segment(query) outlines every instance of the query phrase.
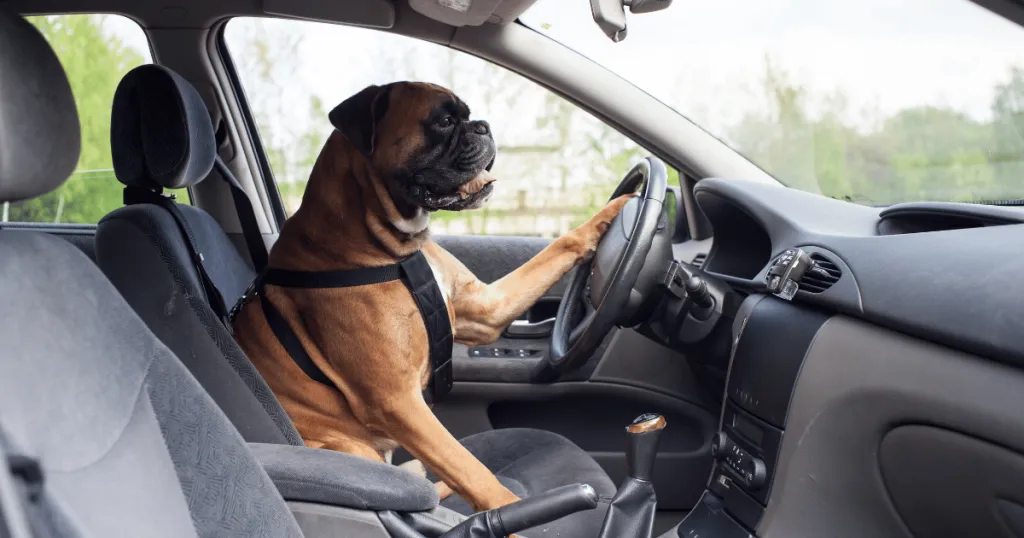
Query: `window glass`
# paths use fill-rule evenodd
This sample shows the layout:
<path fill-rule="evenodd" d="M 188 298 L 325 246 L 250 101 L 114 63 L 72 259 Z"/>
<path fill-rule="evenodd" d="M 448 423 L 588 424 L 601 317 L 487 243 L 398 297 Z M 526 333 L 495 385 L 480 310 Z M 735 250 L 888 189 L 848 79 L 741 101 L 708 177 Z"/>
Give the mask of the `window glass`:
<path fill-rule="evenodd" d="M 863 0 L 851 2 L 812 0 L 679 0 L 662 12 L 628 16 L 628 37 L 615 44 L 595 25 L 586 1 L 540 0 L 521 16 L 522 23 L 572 48 L 638 86 L 704 128 L 788 186 L 866 204 L 883 205 L 906 201 L 979 201 L 1024 198 L 1024 35 L 1024 29 L 969 0 Z"/>
<path fill-rule="evenodd" d="M 123 75 L 135 67 L 151 62 L 151 54 L 145 34 L 137 24 L 123 16 L 114 15 L 73 14 L 69 15 L 35 16 L 27 18 L 45 37 L 60 59 L 71 85 L 78 112 L 81 129 L 81 154 L 75 171 L 64 185 L 51 193 L 32 200 L 3 204 L 0 222 L 18 222 L 94 224 L 106 214 L 122 205 L 122 187 L 113 174 L 109 139 L 111 110 L 114 92 Z M 174 191 L 179 201 L 188 202 L 187 190 Z"/>
<path fill-rule="evenodd" d="M 332 128 L 326 114 L 332 107 L 371 84 L 382 84 L 402 80 L 428 81 L 450 88 L 470 106 L 473 118 L 490 122 L 499 150 L 492 174 L 499 179 L 493 196 L 483 209 L 460 212 L 435 212 L 430 225 L 435 233 L 556 236 L 579 224 L 602 207 L 627 169 L 648 154 L 631 140 L 570 103 L 525 78 L 477 58 L 435 44 L 374 30 L 303 21 L 238 17 L 227 24 L 225 38 L 246 93 L 288 215 L 297 210 L 312 166 Z M 678 182 L 674 170 L 669 181 Z"/>

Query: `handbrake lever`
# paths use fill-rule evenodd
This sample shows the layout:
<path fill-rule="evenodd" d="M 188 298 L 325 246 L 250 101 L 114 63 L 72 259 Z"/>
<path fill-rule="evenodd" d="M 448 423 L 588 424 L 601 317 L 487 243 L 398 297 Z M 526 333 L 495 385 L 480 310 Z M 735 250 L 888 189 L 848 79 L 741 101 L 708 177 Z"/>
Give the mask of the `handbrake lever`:
<path fill-rule="evenodd" d="M 494 515 L 486 517 L 493 531 L 500 532 L 494 536 L 503 536 L 541 525 L 584 510 L 595 509 L 598 504 L 598 495 L 590 485 L 582 484 L 573 484 L 550 490 L 542 494 L 524 499 L 497 509 L 483 513 Z"/>
<path fill-rule="evenodd" d="M 527 498 L 500 508 L 474 514 L 458 525 L 440 535 L 439 538 L 502 538 L 521 531 L 551 522 L 580 511 L 593 509 L 598 506 L 598 495 L 591 486 L 584 484 L 573 484 L 553 489 L 541 494 Z M 406 525 L 395 513 L 381 513 L 381 519 L 392 536 L 412 538 L 423 535 Z"/>

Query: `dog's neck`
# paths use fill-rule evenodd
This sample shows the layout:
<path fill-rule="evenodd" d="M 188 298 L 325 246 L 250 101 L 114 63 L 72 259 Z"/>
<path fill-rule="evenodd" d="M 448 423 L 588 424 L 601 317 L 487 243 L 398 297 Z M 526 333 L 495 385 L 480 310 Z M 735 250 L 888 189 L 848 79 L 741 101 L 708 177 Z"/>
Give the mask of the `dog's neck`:
<path fill-rule="evenodd" d="M 429 213 L 418 208 L 403 212 L 395 204 L 382 179 L 376 176 L 368 160 L 336 130 L 328 139 L 313 168 L 300 208 L 287 220 L 271 253 L 271 264 L 276 267 L 324 270 L 386 265 L 399 260 L 422 248 L 428 237 Z"/>

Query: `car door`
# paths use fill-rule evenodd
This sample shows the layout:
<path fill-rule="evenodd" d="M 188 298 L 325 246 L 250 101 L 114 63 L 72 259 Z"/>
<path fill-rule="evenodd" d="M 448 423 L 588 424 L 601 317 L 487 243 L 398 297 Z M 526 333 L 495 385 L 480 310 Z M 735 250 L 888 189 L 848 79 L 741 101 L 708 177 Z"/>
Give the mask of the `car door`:
<path fill-rule="evenodd" d="M 629 167 L 649 154 L 645 149 L 576 106 L 520 76 L 471 56 L 426 42 L 374 30 L 328 25 L 314 22 L 239 18 L 228 22 L 223 35 L 258 127 L 287 215 L 300 204 L 305 180 L 329 129 L 324 112 L 370 84 L 402 80 L 423 80 L 449 87 L 471 107 L 473 119 L 489 120 L 499 148 L 492 174 L 499 178 L 494 196 L 484 209 L 466 212 L 436 212 L 431 215 L 432 237 L 482 280 L 490 283 L 515 270 L 561 235 L 580 224 L 600 209 Z M 716 426 L 721 392 L 709 387 L 685 356 L 652 342 L 629 328 L 611 332 L 593 358 L 580 370 L 550 383 L 533 382 L 532 371 L 548 350 L 551 327 L 566 282 L 564 277 L 490 345 L 475 347 L 456 345 L 454 354 L 455 386 L 450 396 L 434 406 L 435 413 L 457 438 L 493 428 L 539 428 L 566 436 L 592 455 L 617 482 L 625 476 L 625 427 L 639 414 L 654 412 L 664 414 L 669 425 L 661 440 L 655 484 L 662 512 L 689 510 L 702 492 L 710 466 L 709 442 Z M 326 72 L 300 52 L 311 34 L 319 47 L 342 52 L 354 46 L 369 53 L 354 55 L 342 78 Z M 679 185 L 678 174 L 672 171 L 671 184 Z"/>

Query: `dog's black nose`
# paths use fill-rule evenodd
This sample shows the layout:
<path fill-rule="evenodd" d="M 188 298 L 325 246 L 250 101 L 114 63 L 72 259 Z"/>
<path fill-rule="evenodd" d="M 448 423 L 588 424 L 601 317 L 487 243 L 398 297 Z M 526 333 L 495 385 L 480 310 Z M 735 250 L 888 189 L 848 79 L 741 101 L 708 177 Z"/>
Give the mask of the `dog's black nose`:
<path fill-rule="evenodd" d="M 484 135 L 488 134 L 490 131 L 489 124 L 485 121 L 480 121 L 474 122 L 473 129 L 477 134 Z"/>

